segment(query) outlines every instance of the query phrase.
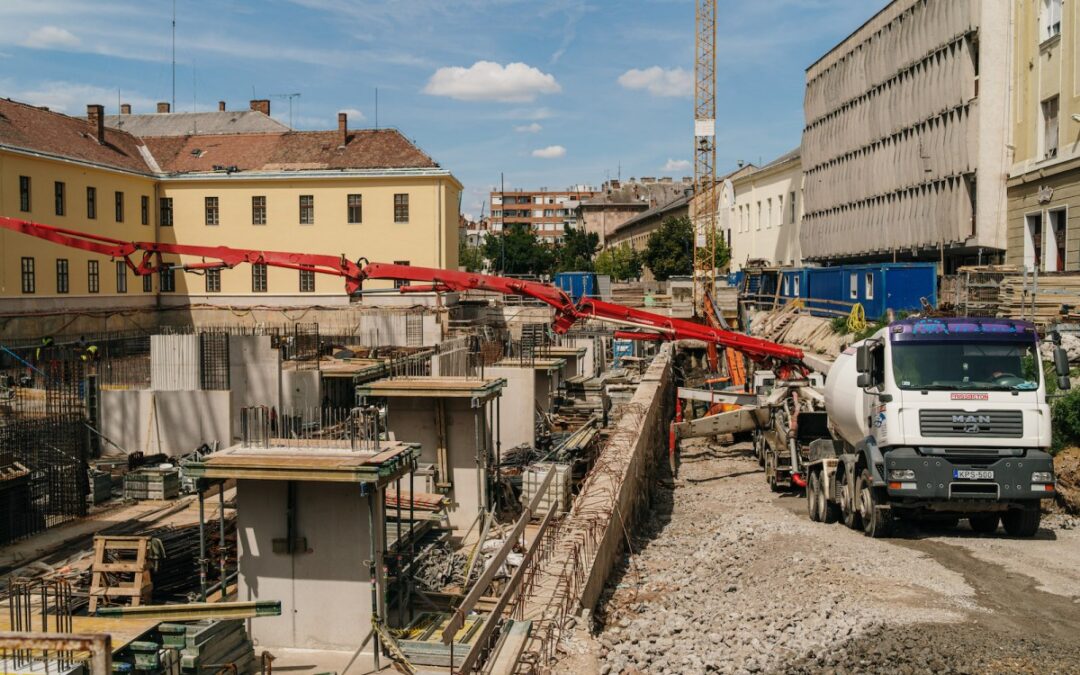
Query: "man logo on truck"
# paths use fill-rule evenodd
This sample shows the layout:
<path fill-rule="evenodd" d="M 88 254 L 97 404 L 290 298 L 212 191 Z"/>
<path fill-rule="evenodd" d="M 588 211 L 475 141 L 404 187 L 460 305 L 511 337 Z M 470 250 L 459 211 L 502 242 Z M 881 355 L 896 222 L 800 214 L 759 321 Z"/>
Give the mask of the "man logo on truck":
<path fill-rule="evenodd" d="M 976 434 L 984 430 L 981 425 L 989 425 L 991 420 L 989 415 L 953 415 L 952 420 L 953 424 L 963 425 L 963 432 L 970 434 Z"/>

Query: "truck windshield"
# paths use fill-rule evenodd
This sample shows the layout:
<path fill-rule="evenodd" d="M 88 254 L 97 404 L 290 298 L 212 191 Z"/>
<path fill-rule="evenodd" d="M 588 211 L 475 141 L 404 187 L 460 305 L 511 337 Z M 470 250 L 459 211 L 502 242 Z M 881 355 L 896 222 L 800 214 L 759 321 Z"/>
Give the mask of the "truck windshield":
<path fill-rule="evenodd" d="M 896 383 L 902 389 L 1018 390 L 1036 390 L 1039 385 L 1039 370 L 1037 350 L 1034 343 L 940 343 L 925 343 L 893 344 L 893 372 Z"/>

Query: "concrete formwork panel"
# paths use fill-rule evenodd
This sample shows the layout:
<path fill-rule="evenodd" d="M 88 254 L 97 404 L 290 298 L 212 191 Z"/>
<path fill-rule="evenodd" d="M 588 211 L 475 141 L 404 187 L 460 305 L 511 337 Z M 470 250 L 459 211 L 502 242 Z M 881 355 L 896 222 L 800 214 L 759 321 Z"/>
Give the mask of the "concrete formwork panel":
<path fill-rule="evenodd" d="M 231 443 L 229 402 L 231 392 L 202 390 L 186 391 L 118 390 L 103 390 L 101 394 L 101 433 L 129 452 L 141 451 L 150 454 L 159 452 L 172 456 L 188 453 L 205 443 L 211 446 L 216 440 L 223 448 Z"/>
<path fill-rule="evenodd" d="M 240 436 L 240 410 L 245 407 L 256 406 L 274 407 L 281 412 L 281 365 L 280 352 L 272 348 L 269 336 L 229 336 L 229 347 L 232 426 L 232 432 L 235 437 Z"/>
<path fill-rule="evenodd" d="M 501 422 L 499 430 L 499 441 L 503 450 L 523 444 L 535 445 L 535 412 L 536 402 L 542 393 L 546 396 L 546 392 L 537 392 L 537 378 L 532 368 L 502 365 L 485 367 L 485 376 L 506 379 L 506 384 L 501 397 Z"/>
<path fill-rule="evenodd" d="M 287 481 L 239 480 L 237 488 L 237 525 L 239 556 L 239 597 L 245 601 L 276 600 L 282 603 L 281 616 L 259 618 L 247 621 L 250 633 L 257 646 L 344 650 L 357 650 L 371 627 L 372 584 L 366 560 L 371 559 L 368 503 L 357 483 L 296 482 L 296 534 L 306 545 L 306 550 L 292 554 L 274 551 L 274 540 L 286 538 Z M 365 649 L 371 653 L 370 641 Z"/>

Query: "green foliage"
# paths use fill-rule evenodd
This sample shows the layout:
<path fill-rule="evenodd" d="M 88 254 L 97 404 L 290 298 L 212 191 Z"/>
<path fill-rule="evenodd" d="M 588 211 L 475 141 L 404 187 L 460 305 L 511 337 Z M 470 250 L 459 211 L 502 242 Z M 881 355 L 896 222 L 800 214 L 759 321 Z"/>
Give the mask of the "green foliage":
<path fill-rule="evenodd" d="M 709 239 L 715 238 L 716 248 L 716 269 L 722 270 L 727 268 L 731 257 L 731 252 L 727 244 L 726 239 L 722 232 L 718 228 L 710 234 Z"/>
<path fill-rule="evenodd" d="M 644 265 L 648 267 L 658 281 L 664 281 L 673 276 L 693 274 L 693 227 L 689 217 L 669 217 L 649 236 L 643 258 Z"/>
<path fill-rule="evenodd" d="M 497 273 L 510 274 L 532 274 L 536 275 L 549 274 L 555 266 L 556 258 L 553 248 L 540 241 L 538 237 L 523 225 L 515 224 L 500 234 L 492 233 L 484 240 L 483 256 L 490 261 L 492 269 Z"/>
<path fill-rule="evenodd" d="M 830 320 L 830 324 L 833 332 L 839 335 L 845 335 L 849 332 L 848 325 L 848 316 L 837 316 Z"/>
<path fill-rule="evenodd" d="M 594 271 L 593 259 L 599 244 L 599 236 L 595 233 L 590 233 L 565 225 L 562 243 L 555 248 L 557 259 L 555 272 L 582 271 Z"/>
<path fill-rule="evenodd" d="M 470 272 L 479 272 L 483 270 L 485 261 L 483 252 L 481 247 L 469 246 L 463 237 L 459 242 L 458 261 L 459 266 Z"/>
<path fill-rule="evenodd" d="M 597 273 L 610 276 L 615 281 L 627 281 L 640 278 L 643 269 L 641 255 L 626 242 L 617 247 L 606 249 L 598 254 L 595 261 L 595 269 Z"/>
<path fill-rule="evenodd" d="M 1055 454 L 1065 448 L 1080 445 L 1080 389 L 1074 389 L 1056 399 L 1052 407 L 1052 435 L 1051 454 Z M 1053 373 L 1052 364 L 1046 372 Z M 1047 377 L 1048 384 L 1053 377 Z"/>

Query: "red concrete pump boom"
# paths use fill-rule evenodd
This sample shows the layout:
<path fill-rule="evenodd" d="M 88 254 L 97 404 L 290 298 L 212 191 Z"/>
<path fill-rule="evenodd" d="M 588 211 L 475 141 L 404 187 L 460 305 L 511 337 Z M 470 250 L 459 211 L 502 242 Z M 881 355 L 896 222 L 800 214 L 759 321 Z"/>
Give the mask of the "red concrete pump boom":
<path fill-rule="evenodd" d="M 200 257 L 201 263 L 163 264 L 174 269 L 199 272 L 210 269 L 233 268 L 243 263 L 310 271 L 344 277 L 348 294 L 360 292 L 366 279 L 390 279 L 424 283 L 401 288 L 403 292 L 484 290 L 503 294 L 527 296 L 546 303 L 556 311 L 552 329 L 563 334 L 578 320 L 597 319 L 636 330 L 616 332 L 618 337 L 652 340 L 692 339 L 736 350 L 758 362 L 799 365 L 803 357 L 802 350 L 734 332 L 589 298 L 582 298 L 577 304 L 563 291 L 549 284 L 475 273 L 383 263 L 370 263 L 362 258 L 355 262 L 341 256 L 296 253 L 170 243 L 133 242 L 1 216 L 0 227 L 58 244 L 123 260 L 136 276 L 150 275 L 162 270 L 162 255 Z"/>

